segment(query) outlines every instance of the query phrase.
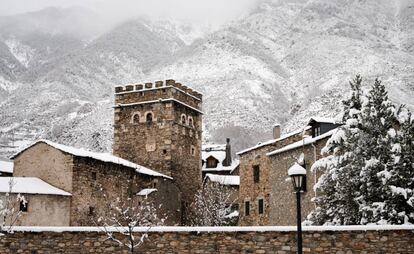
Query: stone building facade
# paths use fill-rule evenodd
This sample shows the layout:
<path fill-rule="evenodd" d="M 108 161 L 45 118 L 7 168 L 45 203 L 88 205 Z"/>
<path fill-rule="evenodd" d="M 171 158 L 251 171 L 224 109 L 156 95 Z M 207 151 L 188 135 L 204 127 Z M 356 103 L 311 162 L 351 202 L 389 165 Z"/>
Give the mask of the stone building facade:
<path fill-rule="evenodd" d="M 14 156 L 15 167 L 14 172 L 14 177 L 32 177 L 41 179 L 54 187 L 71 194 L 69 204 L 66 197 L 55 195 L 42 196 L 42 201 L 35 195 L 28 195 L 29 210 L 23 213 L 24 225 L 39 225 L 39 218 L 49 218 L 40 225 L 77 226 L 90 226 L 97 222 L 98 217 L 106 214 L 108 210 L 108 200 L 125 199 L 130 197 L 135 198 L 141 198 L 136 195 L 141 189 L 154 188 L 158 190 L 149 196 L 150 201 L 154 202 L 156 207 L 161 206 L 157 213 L 161 215 L 167 215 L 166 225 L 175 225 L 180 223 L 181 217 L 179 204 L 180 196 L 179 190 L 170 177 L 112 155 L 108 154 L 95 153 L 58 144 L 45 140 L 37 142 Z M 43 211 L 45 207 L 49 209 L 47 214 Z M 60 204 L 54 206 L 50 204 Z"/>
<path fill-rule="evenodd" d="M 177 185 L 185 202 L 181 204 L 184 209 L 190 202 L 201 183 L 201 157 L 202 125 L 202 95 L 195 91 L 172 80 L 167 80 L 166 82 L 160 81 L 149 83 L 116 87 L 115 92 L 114 139 L 113 150 L 114 154 L 172 177 Z"/>
<path fill-rule="evenodd" d="M 308 125 L 303 128 L 280 137 L 280 125 L 274 126 L 274 139 L 259 144 L 238 153 L 240 157 L 240 188 L 239 193 L 240 221 L 240 225 L 294 225 L 295 211 L 296 206 L 291 183 L 287 182 L 288 177 L 287 172 L 290 167 L 304 154 L 308 174 L 307 181 L 307 187 L 308 191 L 304 199 L 304 215 L 311 210 L 312 205 L 310 199 L 313 193 L 312 188 L 318 176 L 311 175 L 310 168 L 315 160 L 315 153 L 318 160 L 321 149 L 325 144 L 331 133 L 330 131 L 338 126 L 332 123 L 333 120 L 316 118 L 310 120 Z M 318 135 L 312 136 L 316 128 L 324 125 L 323 132 L 318 131 Z M 327 121 L 330 127 L 326 127 L 325 123 L 319 121 Z"/>

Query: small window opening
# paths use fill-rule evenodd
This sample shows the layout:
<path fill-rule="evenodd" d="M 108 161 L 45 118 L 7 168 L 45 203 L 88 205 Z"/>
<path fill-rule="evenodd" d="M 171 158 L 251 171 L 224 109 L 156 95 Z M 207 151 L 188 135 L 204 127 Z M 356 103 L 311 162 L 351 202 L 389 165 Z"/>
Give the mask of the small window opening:
<path fill-rule="evenodd" d="M 153 117 L 152 113 L 148 113 L 146 116 L 146 121 L 147 123 L 151 123 L 153 121 Z"/>
<path fill-rule="evenodd" d="M 152 187 L 155 188 L 157 187 L 157 183 L 155 182 L 153 182 Z"/>
<path fill-rule="evenodd" d="M 186 118 L 183 114 L 181 118 L 181 122 L 184 126 L 186 123 Z"/>
<path fill-rule="evenodd" d="M 167 150 L 165 149 L 163 149 L 163 154 L 167 154 Z"/>
<path fill-rule="evenodd" d="M 250 212 L 250 203 L 251 202 L 247 201 L 245 203 L 245 216 L 249 216 Z"/>
<path fill-rule="evenodd" d="M 133 117 L 133 123 L 139 123 L 140 118 L 139 120 L 140 117 L 139 114 L 134 114 Z"/>
<path fill-rule="evenodd" d="M 28 212 L 28 201 L 24 200 L 22 200 L 21 199 L 20 204 L 19 210 L 22 212 Z"/>
<path fill-rule="evenodd" d="M 191 147 L 191 155 L 195 155 L 195 148 L 193 147 Z"/>
<path fill-rule="evenodd" d="M 193 119 L 191 118 L 189 118 L 189 126 L 193 126 Z"/>
<path fill-rule="evenodd" d="M 258 210 L 259 214 L 263 214 L 264 212 L 264 203 L 263 199 L 259 199 L 258 202 Z"/>
<path fill-rule="evenodd" d="M 260 181 L 260 170 L 259 165 L 255 165 L 254 167 L 253 165 L 253 172 L 254 182 L 257 183 Z"/>
<path fill-rule="evenodd" d="M 92 172 L 92 180 L 95 181 L 96 181 L 97 177 L 97 173 L 96 172 Z"/>
<path fill-rule="evenodd" d="M 89 206 L 89 215 L 94 215 L 95 208 L 93 206 Z"/>

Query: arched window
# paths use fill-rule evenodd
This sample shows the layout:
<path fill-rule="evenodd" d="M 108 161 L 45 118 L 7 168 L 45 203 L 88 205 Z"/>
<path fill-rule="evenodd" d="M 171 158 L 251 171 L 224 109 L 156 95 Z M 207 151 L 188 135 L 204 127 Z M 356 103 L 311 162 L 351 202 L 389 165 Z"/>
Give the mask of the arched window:
<path fill-rule="evenodd" d="M 181 117 L 181 122 L 184 126 L 186 123 L 186 116 L 183 114 Z"/>
<path fill-rule="evenodd" d="M 146 116 L 146 121 L 147 123 L 151 123 L 153 120 L 153 114 L 151 113 L 147 113 Z"/>
<path fill-rule="evenodd" d="M 140 114 L 139 113 L 135 113 L 132 115 L 131 122 L 132 123 L 139 123 L 140 119 Z"/>
<path fill-rule="evenodd" d="M 193 127 L 191 126 L 193 126 L 193 121 L 192 117 L 189 117 L 188 120 L 189 126 Z"/>

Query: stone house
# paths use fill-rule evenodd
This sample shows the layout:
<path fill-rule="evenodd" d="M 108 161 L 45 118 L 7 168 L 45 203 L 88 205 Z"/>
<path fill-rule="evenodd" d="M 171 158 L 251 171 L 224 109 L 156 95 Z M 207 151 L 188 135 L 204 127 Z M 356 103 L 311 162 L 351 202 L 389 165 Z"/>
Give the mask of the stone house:
<path fill-rule="evenodd" d="M 232 160 L 231 155 L 231 149 L 230 140 L 228 137 L 226 140 L 226 144 L 206 144 L 202 146 L 202 178 L 205 178 L 206 174 L 227 175 L 238 175 L 239 167 L 239 160 Z"/>
<path fill-rule="evenodd" d="M 311 118 L 306 127 L 280 137 L 280 125 L 275 125 L 273 131 L 274 139 L 262 143 L 237 153 L 240 157 L 240 187 L 239 191 L 240 221 L 240 225 L 295 225 L 296 222 L 295 217 L 296 206 L 291 183 L 287 182 L 288 177 L 287 172 L 290 167 L 300 159 L 304 161 L 307 172 L 306 187 L 307 191 L 303 196 L 303 213 L 304 217 L 311 211 L 312 207 L 311 198 L 315 195 L 313 191 L 313 187 L 319 175 L 310 171 L 312 164 L 321 157 L 321 149 L 324 147 L 327 140 L 339 125 L 335 123 L 333 119 L 319 118 Z"/>
<path fill-rule="evenodd" d="M 207 184 L 214 183 L 222 185 L 227 190 L 231 193 L 230 198 L 230 200 L 235 202 L 231 205 L 237 204 L 237 208 L 238 206 L 238 197 L 239 193 L 240 177 L 236 175 L 223 175 L 211 174 L 207 173 L 206 176 L 204 180 L 204 184 Z"/>
<path fill-rule="evenodd" d="M 13 162 L 9 161 L 0 161 L 0 177 L 8 176 L 12 176 L 13 174 Z"/>
<path fill-rule="evenodd" d="M 172 178 L 145 167 L 109 154 L 95 153 L 59 144 L 46 140 L 40 140 L 13 156 L 14 162 L 14 179 L 18 182 L 27 182 L 28 191 L 21 192 L 27 199 L 28 205 L 23 214 L 21 224 L 26 225 L 61 226 L 92 226 L 97 220 L 99 215 L 104 215 L 107 211 L 108 200 L 123 199 L 130 197 L 139 199 L 141 191 L 151 188 L 157 190 L 147 195 L 156 206 L 161 205 L 159 213 L 167 215 L 166 225 L 175 225 L 180 223 L 181 217 L 179 204 L 180 193 Z M 55 193 L 31 193 L 32 189 L 40 188 L 36 182 L 55 190 Z"/>

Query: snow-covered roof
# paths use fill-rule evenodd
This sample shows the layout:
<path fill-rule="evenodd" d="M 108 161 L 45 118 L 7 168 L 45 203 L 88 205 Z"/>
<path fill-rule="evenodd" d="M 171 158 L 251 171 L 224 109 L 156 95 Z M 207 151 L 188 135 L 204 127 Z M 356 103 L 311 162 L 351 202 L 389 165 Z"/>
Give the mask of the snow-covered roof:
<path fill-rule="evenodd" d="M 302 167 L 302 166 L 297 163 L 293 163 L 295 164 L 288 169 L 288 174 L 289 176 L 294 175 L 306 175 L 306 169 Z"/>
<path fill-rule="evenodd" d="M 312 121 L 314 121 L 324 123 L 330 123 L 335 124 L 336 122 L 334 118 L 318 117 L 311 117 L 309 121 L 308 120 L 308 124 Z"/>
<path fill-rule="evenodd" d="M 153 188 L 145 188 L 147 189 L 143 189 L 137 193 L 137 195 L 142 196 L 147 196 L 152 193 L 157 191 L 157 189 Z"/>
<path fill-rule="evenodd" d="M 0 161 L 0 173 L 13 173 L 13 171 L 14 163 L 10 161 Z"/>
<path fill-rule="evenodd" d="M 227 175 L 208 174 L 207 174 L 206 175 L 206 179 L 209 179 L 210 181 L 219 183 L 223 185 L 227 185 L 238 186 L 240 185 L 240 178 L 239 176 Z"/>
<path fill-rule="evenodd" d="M 299 141 L 292 143 L 281 148 L 273 151 L 266 154 L 267 156 L 271 156 L 277 154 L 294 149 L 300 147 L 311 144 L 317 141 L 330 136 L 338 129 L 336 128 L 334 129 L 329 131 L 321 135 L 314 137 L 307 137 Z"/>
<path fill-rule="evenodd" d="M 229 166 L 223 166 L 223 162 L 226 158 L 226 144 L 206 144 L 202 146 L 202 160 L 205 161 L 210 157 L 214 157 L 218 162 L 217 167 L 213 168 L 207 168 L 207 163 L 204 163 L 202 167 L 202 171 L 209 171 L 207 172 L 216 171 L 233 171 L 239 165 L 239 161 L 237 160 L 232 160 L 231 165 Z"/>
<path fill-rule="evenodd" d="M 272 139 L 262 143 L 259 143 L 255 146 L 248 148 L 237 153 L 235 154 L 240 155 L 241 155 L 245 153 L 256 149 L 264 146 L 273 144 L 277 142 L 285 139 L 290 137 L 301 133 L 311 128 L 310 126 L 306 126 L 305 128 L 299 129 L 289 133 L 285 134 L 279 138 L 277 139 Z"/>
<path fill-rule="evenodd" d="M 27 149 L 39 143 L 44 143 L 49 145 L 63 152 L 71 154 L 75 156 L 84 157 L 95 159 L 100 161 L 113 163 L 135 169 L 137 173 L 153 176 L 160 177 L 171 179 L 173 178 L 162 174 L 155 171 L 121 158 L 108 153 L 101 153 L 93 152 L 82 149 L 72 147 L 56 143 L 48 140 L 43 139 L 37 141 L 25 148 L 20 151 L 11 157 L 12 159 L 17 157 L 21 153 Z"/>
<path fill-rule="evenodd" d="M 12 183 L 11 193 L 34 194 L 56 195 L 71 196 L 71 193 L 69 193 L 53 186 L 38 178 L 34 177 L 0 177 L 0 193 L 5 193 L 10 192 L 10 180 Z"/>

